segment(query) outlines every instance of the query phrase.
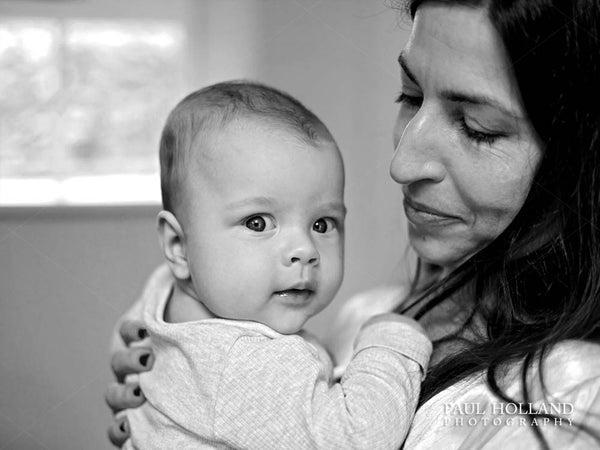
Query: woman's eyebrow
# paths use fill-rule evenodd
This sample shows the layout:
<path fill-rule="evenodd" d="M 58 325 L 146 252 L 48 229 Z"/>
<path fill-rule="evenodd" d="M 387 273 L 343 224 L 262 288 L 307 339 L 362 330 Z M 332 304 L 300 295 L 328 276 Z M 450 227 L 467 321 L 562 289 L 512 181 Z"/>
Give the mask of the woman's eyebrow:
<path fill-rule="evenodd" d="M 412 72 L 408 66 L 406 59 L 404 55 L 404 51 L 399 56 L 398 58 L 398 62 L 402 69 L 406 75 L 412 82 L 418 86 L 419 84 L 415 76 Z"/>
<path fill-rule="evenodd" d="M 513 109 L 506 106 L 499 101 L 491 97 L 485 95 L 474 93 L 465 93 L 448 90 L 443 90 L 440 94 L 442 98 L 452 102 L 467 104 L 477 106 L 489 106 L 500 111 L 502 113 L 516 119 L 522 119 L 524 118 Z"/>
<path fill-rule="evenodd" d="M 516 119 L 522 119 L 524 118 L 513 109 L 506 106 L 499 101 L 489 96 L 475 93 L 466 93 L 449 90 L 443 90 L 441 93 L 441 97 L 452 102 L 463 103 L 479 106 L 490 106 L 498 110 L 502 113 Z M 409 67 L 403 51 L 398 58 L 398 62 L 404 72 L 409 79 L 419 87 L 416 77 Z"/>

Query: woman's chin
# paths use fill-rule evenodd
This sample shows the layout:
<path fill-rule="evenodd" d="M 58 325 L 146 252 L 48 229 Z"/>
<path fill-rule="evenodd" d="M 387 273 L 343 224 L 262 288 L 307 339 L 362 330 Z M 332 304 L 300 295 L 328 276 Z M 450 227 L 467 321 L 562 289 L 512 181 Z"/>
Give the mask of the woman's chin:
<path fill-rule="evenodd" d="M 414 236 L 409 233 L 410 245 L 422 261 L 431 264 L 439 266 L 447 270 L 451 270 L 457 267 L 469 258 L 470 255 L 474 254 L 475 250 L 466 249 L 450 238 L 440 239 L 426 237 Z"/>

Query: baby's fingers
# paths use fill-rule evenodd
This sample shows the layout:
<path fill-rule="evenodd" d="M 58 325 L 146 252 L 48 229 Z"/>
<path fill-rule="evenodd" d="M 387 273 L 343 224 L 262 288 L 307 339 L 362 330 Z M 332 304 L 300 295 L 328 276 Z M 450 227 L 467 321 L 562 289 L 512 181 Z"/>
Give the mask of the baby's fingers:
<path fill-rule="evenodd" d="M 125 442 L 129 437 L 129 424 L 126 416 L 122 416 L 114 419 L 113 422 L 108 429 L 108 435 L 110 440 L 112 444 L 118 447 L 122 447 Z"/>
<path fill-rule="evenodd" d="M 109 386 L 106 392 L 105 397 L 106 402 L 113 412 L 117 412 L 126 409 L 134 408 L 140 406 L 145 400 L 144 394 L 138 384 L 129 384 L 127 385 L 114 382 L 109 385 Z"/>

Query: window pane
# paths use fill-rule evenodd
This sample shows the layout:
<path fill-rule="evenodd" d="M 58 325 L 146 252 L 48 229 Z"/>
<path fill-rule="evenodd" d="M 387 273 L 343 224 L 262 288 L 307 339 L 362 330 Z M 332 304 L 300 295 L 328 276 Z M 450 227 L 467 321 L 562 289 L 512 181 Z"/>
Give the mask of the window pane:
<path fill-rule="evenodd" d="M 61 87 L 59 45 L 60 28 L 58 24 L 42 20 L 33 21 L 18 20 L 0 22 L 0 96 L 3 100 L 0 104 L 0 177 L 15 176 L 24 177 L 45 172 L 52 161 L 52 155 L 58 156 L 56 126 L 59 116 L 57 97 Z"/>
<path fill-rule="evenodd" d="M 53 180 L 56 187 L 55 202 L 83 201 L 81 191 L 75 197 L 68 192 L 68 180 L 74 177 L 107 176 L 106 180 L 127 179 L 113 176 L 127 174 L 156 175 L 158 168 L 157 148 L 161 128 L 166 116 L 180 92 L 182 71 L 183 31 L 178 24 L 142 21 L 40 20 L 5 20 L 0 22 L 0 94 L 4 100 L 0 106 L 0 181 L 4 181 L 0 201 L 10 202 L 7 181 L 30 179 Z M 98 192 L 92 196 L 98 201 Z"/>

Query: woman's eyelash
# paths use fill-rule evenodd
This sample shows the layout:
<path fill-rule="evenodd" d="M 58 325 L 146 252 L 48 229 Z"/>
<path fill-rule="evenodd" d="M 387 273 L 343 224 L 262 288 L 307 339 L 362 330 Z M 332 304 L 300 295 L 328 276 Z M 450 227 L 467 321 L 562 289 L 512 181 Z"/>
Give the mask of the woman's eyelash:
<path fill-rule="evenodd" d="M 396 97 L 395 102 L 398 103 L 405 104 L 409 106 L 416 107 L 420 107 L 422 103 L 422 97 L 414 96 L 406 94 L 402 92 Z"/>
<path fill-rule="evenodd" d="M 478 144 L 484 144 L 491 145 L 499 138 L 505 135 L 501 133 L 487 133 L 475 130 L 468 126 L 464 118 L 465 117 L 460 117 L 459 122 L 461 132 Z M 415 108 L 420 108 L 423 100 L 422 97 L 410 95 L 402 92 L 396 97 L 395 102 Z"/>
<path fill-rule="evenodd" d="M 499 133 L 486 133 L 475 130 L 468 126 L 464 118 L 464 117 L 460 119 L 459 123 L 461 131 L 470 139 L 474 141 L 479 144 L 485 144 L 490 145 L 494 143 L 497 139 L 504 136 L 503 134 Z"/>

